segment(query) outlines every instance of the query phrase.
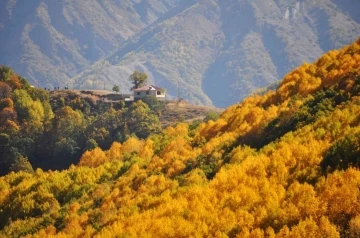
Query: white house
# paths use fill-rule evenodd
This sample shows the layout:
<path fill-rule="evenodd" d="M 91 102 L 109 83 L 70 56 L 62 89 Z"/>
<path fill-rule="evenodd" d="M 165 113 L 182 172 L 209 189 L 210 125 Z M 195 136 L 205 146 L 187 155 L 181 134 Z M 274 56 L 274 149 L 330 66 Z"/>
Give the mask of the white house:
<path fill-rule="evenodd" d="M 134 100 L 140 99 L 149 96 L 153 96 L 157 98 L 159 100 L 165 100 L 166 92 L 167 91 L 163 88 L 158 87 L 153 85 L 147 85 L 140 88 L 138 88 L 133 91 L 134 95 Z"/>

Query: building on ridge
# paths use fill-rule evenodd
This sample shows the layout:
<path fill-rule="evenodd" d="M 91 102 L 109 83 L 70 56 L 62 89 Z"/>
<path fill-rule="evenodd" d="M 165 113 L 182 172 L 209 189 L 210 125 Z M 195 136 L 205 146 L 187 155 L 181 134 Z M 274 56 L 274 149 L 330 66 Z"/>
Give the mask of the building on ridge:
<path fill-rule="evenodd" d="M 142 99 L 142 98 L 150 96 L 154 96 L 155 97 L 159 100 L 164 101 L 166 96 L 166 90 L 163 88 L 158 87 L 153 85 L 147 85 L 133 90 L 134 96 L 134 100 Z"/>

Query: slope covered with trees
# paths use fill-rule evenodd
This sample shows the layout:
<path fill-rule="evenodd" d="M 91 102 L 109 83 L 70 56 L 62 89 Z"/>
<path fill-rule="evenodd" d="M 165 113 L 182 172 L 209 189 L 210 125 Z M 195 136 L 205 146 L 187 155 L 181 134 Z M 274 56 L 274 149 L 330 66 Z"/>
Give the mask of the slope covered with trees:
<path fill-rule="evenodd" d="M 115 142 L 106 150 L 96 148 L 83 153 L 79 163 L 65 170 L 45 172 L 39 168 L 32 173 L 24 171 L 9 174 L 0 178 L 0 236 L 55 237 L 233 237 L 358 237 L 360 233 L 360 146 L 360 39 L 340 50 L 330 51 L 312 64 L 304 64 L 286 75 L 277 90 L 246 98 L 243 102 L 228 108 L 217 120 L 191 125 L 182 123 L 141 139 L 132 137 L 121 143 Z"/>
<path fill-rule="evenodd" d="M 0 176 L 10 171 L 26 170 L 30 172 L 35 168 L 50 169 L 62 169 L 67 168 L 72 164 L 76 164 L 84 151 L 97 147 L 108 149 L 114 141 L 122 142 L 131 135 L 140 138 L 145 138 L 149 135 L 161 131 L 161 126 L 158 114 L 161 108 L 155 108 L 156 103 L 138 101 L 126 106 L 124 101 L 110 102 L 105 102 L 101 100 L 95 100 L 91 97 L 83 97 L 71 91 L 48 91 L 30 86 L 25 79 L 15 73 L 10 67 L 0 66 Z"/>

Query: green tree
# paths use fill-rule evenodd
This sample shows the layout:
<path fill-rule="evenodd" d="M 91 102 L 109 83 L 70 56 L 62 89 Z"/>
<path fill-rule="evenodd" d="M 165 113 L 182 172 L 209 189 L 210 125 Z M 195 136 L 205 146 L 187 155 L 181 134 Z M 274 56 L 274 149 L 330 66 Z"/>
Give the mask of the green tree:
<path fill-rule="evenodd" d="M 159 100 L 154 96 L 147 96 L 143 98 L 142 101 L 148 105 L 152 111 L 154 111 L 159 115 L 161 115 L 161 111 L 165 109 L 165 102 Z"/>
<path fill-rule="evenodd" d="M 134 133 L 139 138 L 145 138 L 151 134 L 161 132 L 161 124 L 159 119 L 157 115 L 151 110 L 147 104 L 139 100 L 131 105 L 126 115 L 126 123 L 129 129 L 130 133 Z"/>
<path fill-rule="evenodd" d="M 10 140 L 10 136 L 4 133 L 0 133 L 0 149 L 9 145 Z"/>
<path fill-rule="evenodd" d="M 40 101 L 42 105 L 44 112 L 44 121 L 47 121 L 53 118 L 54 116 L 50 103 L 50 96 L 48 92 L 46 90 L 34 88 L 29 87 L 27 90 L 26 90 L 31 97 L 34 101 Z"/>
<path fill-rule="evenodd" d="M 206 117 L 205 117 L 203 121 L 206 122 L 211 121 L 209 120 L 216 121 L 219 117 L 219 115 L 215 112 L 209 112 Z"/>
<path fill-rule="evenodd" d="M 33 100 L 27 91 L 21 89 L 19 90 L 15 90 L 14 93 L 14 102 L 15 108 L 17 112 L 18 118 L 22 121 L 26 120 L 31 121 L 39 121 L 43 122 L 45 119 L 45 115 L 44 108 L 40 100 Z"/>
<path fill-rule="evenodd" d="M 7 158 L 8 160 L 7 156 L 9 153 L 9 149 L 10 137 L 9 135 L 4 133 L 0 133 L 0 176 L 5 174 L 8 172 L 7 169 Z"/>
<path fill-rule="evenodd" d="M 13 72 L 11 68 L 6 66 L 0 66 L 0 81 L 3 81 L 4 82 L 9 80 L 11 75 L 13 74 Z"/>
<path fill-rule="evenodd" d="M 104 149 L 109 148 L 112 142 L 115 138 L 114 137 L 119 131 L 123 132 L 124 121 L 122 118 L 122 112 L 114 110 L 115 109 L 111 109 L 106 112 L 98 116 L 87 126 L 86 131 L 86 137 L 93 139 L 97 142 L 98 146 Z"/>
<path fill-rule="evenodd" d="M 321 163 L 321 168 L 325 171 L 329 168 L 332 170 L 340 169 L 338 170 L 344 170 L 350 167 L 355 167 L 360 168 L 360 133 L 353 134 L 352 133 L 347 135 L 343 138 L 334 143 L 327 153 L 325 154 L 324 159 Z"/>
<path fill-rule="evenodd" d="M 96 148 L 97 146 L 98 148 L 98 145 L 96 141 L 97 140 L 91 139 L 90 139 L 86 142 L 86 146 L 84 150 L 86 151 L 88 150 L 92 150 Z"/>
<path fill-rule="evenodd" d="M 133 74 L 129 76 L 129 81 L 131 81 L 134 86 L 130 89 L 133 90 L 139 88 L 146 85 L 148 76 L 146 73 L 135 70 Z"/>
<path fill-rule="evenodd" d="M 17 159 L 19 159 L 22 155 L 18 152 L 17 148 L 11 147 L 11 145 L 7 145 L 9 146 L 4 146 L 1 148 L 0 149 L 0 176 L 4 175 L 9 172 L 10 172 L 11 168 L 11 165 L 15 163 Z"/>
<path fill-rule="evenodd" d="M 117 93 L 120 92 L 120 87 L 118 85 L 114 85 L 112 89 L 114 91 Z"/>
<path fill-rule="evenodd" d="M 22 156 L 19 157 L 14 160 L 14 164 L 13 162 L 10 167 L 10 171 L 18 172 L 20 171 L 24 171 L 30 173 L 34 173 L 34 172 L 33 168 L 31 164 L 28 160 L 28 159 Z"/>
<path fill-rule="evenodd" d="M 70 138 L 64 138 L 59 141 L 55 143 L 53 158 L 55 158 L 56 162 L 56 166 L 60 169 L 67 168 L 70 164 L 75 163 L 73 164 L 77 163 L 80 158 L 81 154 L 81 148 L 79 147 L 77 142 Z"/>

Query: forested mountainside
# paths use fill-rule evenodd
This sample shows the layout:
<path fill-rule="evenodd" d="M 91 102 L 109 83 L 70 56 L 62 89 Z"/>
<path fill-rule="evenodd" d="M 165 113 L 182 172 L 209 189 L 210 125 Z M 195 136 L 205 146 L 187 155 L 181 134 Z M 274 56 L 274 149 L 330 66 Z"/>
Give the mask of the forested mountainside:
<path fill-rule="evenodd" d="M 66 169 L 72 164 L 78 164 L 81 155 L 84 151 L 98 147 L 104 150 L 108 150 L 114 141 L 123 142 L 131 136 L 144 139 L 150 135 L 161 131 L 164 127 L 181 122 L 190 121 L 195 125 L 211 119 L 216 119 L 223 110 L 207 106 L 192 105 L 182 101 L 159 101 L 151 97 L 144 97 L 142 101 L 130 102 L 125 102 L 123 97 L 118 94 L 97 94 L 102 91 L 50 90 L 40 89 L 30 86 L 26 80 L 14 72 L 10 67 L 0 66 L 0 176 L 12 171 L 26 170 L 30 172 L 37 168 L 46 169 Z"/>
<path fill-rule="evenodd" d="M 95 146 L 83 153 L 78 164 L 61 171 L 45 171 L 38 169 L 33 172 L 20 171 L 0 177 L 0 236 L 7 237 L 164 237 L 358 237 L 360 233 L 360 112 L 360 38 L 354 43 L 339 50 L 330 51 L 312 64 L 305 63 L 286 75 L 276 91 L 269 91 L 262 96 L 256 95 L 247 98 L 242 102 L 228 108 L 217 120 L 191 125 L 181 123 L 155 134 L 151 133 L 144 140 L 131 137 L 122 143 L 114 142 L 107 151 Z M 5 124 L 15 132 L 17 123 L 9 118 Z M 13 77 L 4 83 L 14 86 Z M 6 108 L 11 108 L 9 99 L 4 99 L 8 103 Z M 3 150 L 7 145 L 1 144 Z"/>
<path fill-rule="evenodd" d="M 239 101 L 256 89 L 264 87 L 280 79 L 291 69 L 304 62 L 310 62 L 329 50 L 340 47 L 353 41 L 360 35 L 360 20 L 357 10 L 360 6 L 358 0 L 306 0 L 290 1 L 276 0 L 264 1 L 242 0 L 238 1 L 230 0 L 191 0 L 187 1 L 171 0 L 128 0 L 124 1 L 108 0 L 104 2 L 94 1 L 62 1 L 36 0 L 31 2 L 22 0 L 7 0 L 0 3 L 0 57 L 0 64 L 9 65 L 22 75 L 30 79 L 32 84 L 44 87 L 67 86 L 83 89 L 110 89 L 115 84 L 120 84 L 121 91 L 126 92 L 131 88 L 127 77 L 136 69 L 144 71 L 148 74 L 151 82 L 167 89 L 169 94 L 190 100 L 195 103 L 212 104 L 224 108 Z"/>

